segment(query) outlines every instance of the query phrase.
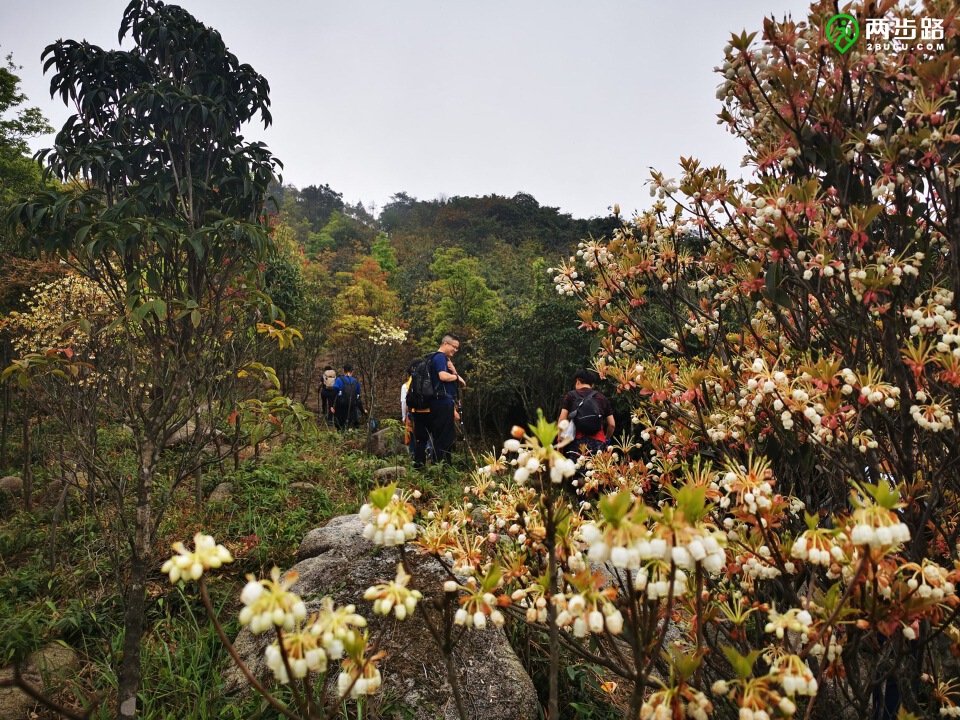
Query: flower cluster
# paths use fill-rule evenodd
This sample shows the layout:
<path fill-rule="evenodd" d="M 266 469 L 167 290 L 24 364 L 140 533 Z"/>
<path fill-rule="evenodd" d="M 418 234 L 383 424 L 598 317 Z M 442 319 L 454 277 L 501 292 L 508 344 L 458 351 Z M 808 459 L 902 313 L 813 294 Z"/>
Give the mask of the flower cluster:
<path fill-rule="evenodd" d="M 366 523 L 363 536 L 378 545 L 392 546 L 401 545 L 417 536 L 418 528 L 414 521 L 415 509 L 408 499 L 408 494 L 404 492 L 396 492 L 396 485 L 391 485 L 371 491 L 370 502 L 363 505 L 359 512 L 359 519 Z"/>
<path fill-rule="evenodd" d="M 321 601 L 320 610 L 304 623 L 297 620 L 292 627 L 284 627 L 274 642 L 265 649 L 265 663 L 279 683 L 288 684 L 292 678 L 303 679 L 309 672 L 326 673 L 329 663 L 342 657 L 349 647 L 362 658 L 366 645 L 366 638 L 359 629 L 366 627 L 366 619 L 356 613 L 353 605 L 337 607 L 331 598 L 325 596 Z M 362 682 L 353 696 L 375 691 L 377 686 Z M 253 594 L 257 594 L 254 585 L 248 584 L 247 589 Z"/>
<path fill-rule="evenodd" d="M 364 599 L 374 601 L 373 609 L 375 614 L 389 614 L 392 610 L 398 620 L 403 620 L 415 610 L 417 602 L 423 597 L 419 590 L 407 588 L 411 576 L 404 570 L 402 565 L 398 565 L 396 579 L 387 583 L 370 587 L 365 591 Z"/>
<path fill-rule="evenodd" d="M 679 718 L 688 718 L 692 720 L 707 720 L 713 712 L 713 704 L 705 694 L 693 687 L 684 684 L 680 687 L 671 687 L 656 691 L 641 705 L 640 720 L 675 720 Z"/>
<path fill-rule="evenodd" d="M 375 345 L 382 346 L 390 346 L 399 345 L 406 341 L 408 334 L 404 329 L 388 323 L 377 321 L 369 336 L 369 341 Z"/>
<path fill-rule="evenodd" d="M 327 668 L 327 656 L 320 644 L 318 636 L 304 629 L 300 629 L 296 631 L 284 633 L 280 639 L 267 647 L 265 651 L 265 663 L 279 682 L 287 685 L 290 681 L 290 673 L 297 679 L 306 677 L 308 672 L 325 673 Z"/>
<path fill-rule="evenodd" d="M 818 684 L 812 672 L 805 662 L 795 655 L 783 655 L 776 658 L 771 667 L 770 675 L 779 682 L 785 695 L 792 698 L 796 695 L 814 696 L 817 692 Z"/>
<path fill-rule="evenodd" d="M 11 312 L 3 323 L 15 332 L 14 347 L 21 354 L 44 351 L 50 348 L 70 348 L 86 360 L 92 360 L 93 349 L 90 345 L 90 323 L 98 317 L 102 319 L 106 314 L 109 303 L 107 295 L 94 283 L 75 273 L 69 273 L 61 277 L 31 288 L 25 312 Z"/>
<path fill-rule="evenodd" d="M 605 587 L 607 580 L 603 573 L 584 570 L 576 575 L 568 578 L 572 591 L 566 595 L 560 594 L 553 596 L 552 601 L 557 613 L 556 624 L 561 627 L 571 627 L 573 635 L 580 638 L 585 637 L 588 633 L 597 634 L 607 631 L 614 635 L 621 634 L 623 626 L 623 616 L 612 602 L 618 595 L 615 587 Z"/>
<path fill-rule="evenodd" d="M 504 595 L 497 596 L 494 592 L 500 585 L 502 577 L 502 570 L 494 564 L 485 576 L 479 579 L 472 577 L 467 579 L 466 586 L 460 588 L 452 581 L 448 581 L 444 589 L 448 594 L 461 590 L 466 591 L 460 598 L 460 606 L 454 616 L 454 624 L 477 629 L 485 629 L 488 618 L 493 625 L 497 627 L 504 625 L 505 618 L 500 609 L 501 605 L 509 605 L 510 598 Z"/>
<path fill-rule="evenodd" d="M 853 496 L 853 500 L 857 506 L 850 518 L 850 526 L 848 530 L 850 541 L 855 545 L 866 545 L 872 549 L 891 550 L 910 540 L 911 535 L 909 526 L 902 522 L 896 510 L 900 506 L 898 490 L 891 488 L 885 480 L 875 485 L 867 485 L 866 490 L 871 493 L 871 497 L 863 501 Z"/>
<path fill-rule="evenodd" d="M 836 532 L 819 528 L 814 528 L 806 531 L 795 539 L 790 551 L 792 557 L 806 561 L 813 565 L 819 565 L 827 567 L 843 559 L 843 548 L 835 541 L 839 539 Z"/>
<path fill-rule="evenodd" d="M 543 470 L 548 469 L 548 475 L 552 483 L 559 484 L 566 478 L 572 477 L 576 472 L 576 462 L 564 456 L 558 452 L 550 445 L 542 445 L 527 438 L 528 442 L 524 445 L 518 438 L 510 438 L 504 444 L 504 452 L 518 454 L 509 462 L 515 467 L 514 479 L 519 485 L 523 485 L 530 479 L 531 475 L 539 473 Z"/>
<path fill-rule="evenodd" d="M 251 632 L 258 634 L 275 627 L 290 631 L 306 618 L 306 606 L 299 596 L 288 590 L 296 581 L 297 577 L 296 573 L 288 573 L 281 578 L 280 568 L 274 567 L 268 580 L 257 580 L 251 575 L 247 576 L 248 581 L 241 593 L 240 599 L 244 606 L 239 615 L 240 625 L 249 625 Z"/>
<path fill-rule="evenodd" d="M 223 564 L 232 562 L 233 558 L 230 552 L 222 545 L 217 544 L 212 536 L 198 533 L 194 537 L 194 550 L 189 552 L 181 541 L 174 542 L 172 548 L 178 553 L 161 565 L 161 571 L 167 574 L 172 584 L 180 581 L 199 580 L 206 570 L 220 568 Z"/>
<path fill-rule="evenodd" d="M 368 695 L 373 693 L 380 687 L 382 680 L 377 661 L 384 655 L 380 653 L 371 657 L 366 657 L 367 645 L 367 636 L 358 632 L 345 637 L 344 648 L 347 655 L 341 664 L 341 671 L 337 681 L 338 694 L 343 697 L 349 693 L 350 698 L 355 699 L 362 695 Z"/>

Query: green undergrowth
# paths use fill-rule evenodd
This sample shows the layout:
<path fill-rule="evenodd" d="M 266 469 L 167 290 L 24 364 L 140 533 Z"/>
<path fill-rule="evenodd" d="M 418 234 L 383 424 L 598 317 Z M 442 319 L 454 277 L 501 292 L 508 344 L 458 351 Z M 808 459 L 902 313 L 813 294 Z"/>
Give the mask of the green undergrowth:
<path fill-rule="evenodd" d="M 167 510 L 159 531 L 157 567 L 148 584 L 147 630 L 143 640 L 141 715 L 145 720 L 272 718 L 256 697 L 241 699 L 224 697 L 222 673 L 231 662 L 207 618 L 195 585 L 171 586 L 158 569 L 175 540 L 190 541 L 195 532 L 208 532 L 231 549 L 237 562 L 220 570 L 210 584 L 211 594 L 230 635 L 237 634 L 238 595 L 247 573 L 267 574 L 274 565 L 286 570 L 294 564 L 297 547 L 308 531 L 341 514 L 356 512 L 374 486 L 373 474 L 378 468 L 399 464 L 409 468 L 401 486 L 419 490 L 429 502 L 459 499 L 465 475 L 463 467 L 431 467 L 422 473 L 412 473 L 408 456 L 378 459 L 362 452 L 363 435 L 321 431 L 308 437 L 288 438 L 256 460 L 245 460 L 234 470 L 232 459 L 208 469 L 201 481 L 205 498 L 222 481 L 233 484 L 233 493 L 226 502 L 195 504 L 193 487 L 184 487 Z M 37 465 L 34 512 L 7 510 L 0 518 L 0 666 L 22 659 L 49 642 L 63 642 L 79 652 L 84 668 L 59 699 L 77 707 L 79 696 L 116 697 L 116 673 L 122 654 L 123 605 L 109 552 L 86 505 L 75 497 L 54 525 L 54 500 L 47 491 L 59 473 L 58 466 Z M 100 720 L 114 717 L 115 708 L 109 700 L 98 705 L 90 717 Z M 125 463 L 122 435 L 104 437 L 116 443 L 118 469 Z M 40 711 L 39 718 L 53 717 Z"/>
<path fill-rule="evenodd" d="M 200 483 L 205 498 L 223 481 L 234 485 L 228 501 L 196 505 L 192 483 L 179 492 L 160 525 L 156 566 L 148 585 L 147 627 L 142 644 L 143 681 L 140 696 L 140 717 L 149 720 L 272 720 L 280 716 L 256 696 L 226 697 L 223 676 L 231 661 L 207 618 L 195 584 L 172 586 L 158 570 L 173 541 L 190 542 L 195 532 L 207 532 L 229 547 L 236 561 L 217 572 L 209 585 L 212 599 L 230 637 L 238 633 L 239 592 L 248 573 L 266 575 L 274 565 L 284 570 L 296 563 L 296 551 L 306 533 L 337 515 L 356 512 L 375 485 L 374 471 L 397 464 L 408 469 L 399 487 L 420 491 L 422 503 L 429 505 L 460 501 L 473 460 L 460 456 L 453 463 L 414 472 L 406 455 L 381 460 L 362 451 L 364 437 L 359 430 L 345 435 L 324 430 L 307 437 L 288 438 L 256 460 L 244 460 L 234 469 L 232 459 L 207 470 Z M 123 604 L 109 551 L 86 504 L 74 498 L 54 525 L 54 499 L 47 490 L 58 474 L 56 466 L 36 465 L 36 506 L 33 513 L 5 511 L 0 517 L 0 665 L 6 665 L 53 641 L 75 648 L 84 668 L 57 699 L 76 708 L 83 703 L 77 698 L 93 698 L 91 720 L 108 720 L 116 715 L 117 672 L 122 655 Z M 567 658 L 561 673 L 562 718 L 612 718 L 620 713 L 600 686 L 606 679 L 600 670 Z M 540 690 L 546 689 L 547 661 L 543 640 L 520 625 L 511 632 L 511 641 Z M 364 718 L 409 718 L 415 711 L 385 694 L 371 698 L 359 709 Z M 123 434 L 104 432 L 103 439 L 117 449 L 118 472 L 129 462 Z M 345 703 L 340 716 L 357 717 L 356 702 Z M 56 717 L 40 709 L 38 720 Z"/>

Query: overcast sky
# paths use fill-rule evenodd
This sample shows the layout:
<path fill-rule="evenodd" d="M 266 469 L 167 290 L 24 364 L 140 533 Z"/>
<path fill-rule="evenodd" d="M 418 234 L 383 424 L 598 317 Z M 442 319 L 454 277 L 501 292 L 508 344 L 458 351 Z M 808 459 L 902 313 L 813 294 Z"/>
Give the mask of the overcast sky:
<path fill-rule="evenodd" d="M 688 155 L 738 171 L 743 145 L 716 124 L 718 76 L 714 72 L 731 31 L 761 30 L 764 15 L 805 17 L 808 0 L 693 0 L 670 2 L 635 0 L 184 0 L 180 4 L 221 33 L 229 49 L 270 81 L 274 124 L 266 131 L 249 129 L 248 137 L 264 140 L 284 163 L 283 180 L 299 187 L 327 183 L 347 200 L 379 208 L 400 190 L 425 201 L 439 196 L 530 193 L 540 202 L 582 218 L 604 214 L 616 202 L 627 212 L 647 206 L 649 167 L 675 175 L 679 156 Z M 62 104 L 49 99 L 49 77 L 43 77 L 40 56 L 46 45 L 61 38 L 89 41 L 108 49 L 118 48 L 117 33 L 126 0 L 0 0 L 0 54 L 13 53 L 31 104 L 39 106 L 55 128 L 70 114 Z M 35 148 L 49 146 L 53 136 L 34 141 Z"/>

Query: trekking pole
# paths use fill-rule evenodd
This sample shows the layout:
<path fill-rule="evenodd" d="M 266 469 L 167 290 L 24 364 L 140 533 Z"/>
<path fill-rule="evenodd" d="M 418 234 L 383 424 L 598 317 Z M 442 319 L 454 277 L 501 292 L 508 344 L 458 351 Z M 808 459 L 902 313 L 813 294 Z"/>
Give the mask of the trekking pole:
<path fill-rule="evenodd" d="M 477 459 L 473 452 L 464 424 L 464 415 L 462 402 L 458 397 L 456 408 L 460 418 L 457 425 L 471 459 L 476 465 Z"/>

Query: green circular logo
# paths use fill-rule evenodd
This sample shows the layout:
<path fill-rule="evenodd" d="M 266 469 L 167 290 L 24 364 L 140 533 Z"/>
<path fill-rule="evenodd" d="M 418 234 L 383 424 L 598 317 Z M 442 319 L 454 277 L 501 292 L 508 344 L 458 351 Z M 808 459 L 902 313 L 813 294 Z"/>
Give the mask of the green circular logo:
<path fill-rule="evenodd" d="M 834 45 L 840 53 L 845 53 L 854 43 L 858 38 L 860 33 L 858 22 L 854 16 L 847 14 L 837 14 L 832 17 L 827 24 L 825 33 L 826 39 Z"/>

